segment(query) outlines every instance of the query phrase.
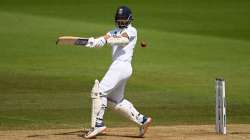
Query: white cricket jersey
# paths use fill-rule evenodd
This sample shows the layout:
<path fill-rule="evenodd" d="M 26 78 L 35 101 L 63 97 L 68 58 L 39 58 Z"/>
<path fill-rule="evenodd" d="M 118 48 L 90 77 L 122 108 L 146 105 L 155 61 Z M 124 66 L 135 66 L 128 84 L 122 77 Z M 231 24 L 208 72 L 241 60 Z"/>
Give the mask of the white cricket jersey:
<path fill-rule="evenodd" d="M 136 44 L 137 38 L 137 31 L 131 24 L 127 26 L 129 27 L 123 29 L 117 28 L 107 33 L 110 36 L 114 37 L 122 35 L 125 31 L 126 32 L 129 38 L 129 43 L 125 46 L 112 45 L 112 60 L 113 62 L 117 60 L 118 60 L 126 62 L 131 62 L 132 60 L 133 54 L 133 50 Z"/>

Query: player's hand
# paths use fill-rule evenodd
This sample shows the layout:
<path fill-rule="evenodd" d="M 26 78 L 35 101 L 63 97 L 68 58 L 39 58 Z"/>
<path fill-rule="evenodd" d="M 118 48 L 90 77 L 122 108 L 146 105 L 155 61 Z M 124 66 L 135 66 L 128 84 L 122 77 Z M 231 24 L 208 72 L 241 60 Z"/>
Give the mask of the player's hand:
<path fill-rule="evenodd" d="M 100 38 L 96 38 L 95 41 L 95 47 L 103 47 L 106 43 L 106 41 L 104 37 L 98 37 Z"/>
<path fill-rule="evenodd" d="M 96 39 L 92 37 L 88 39 L 88 42 L 86 46 L 91 48 L 95 47 L 99 48 L 97 47 L 101 47 L 105 45 L 106 43 L 106 41 L 104 37 L 102 36 L 103 37 L 96 38 Z"/>
<path fill-rule="evenodd" d="M 94 38 L 92 37 L 91 36 L 88 40 L 88 42 L 86 46 L 87 47 L 92 48 L 96 46 L 96 42 Z"/>

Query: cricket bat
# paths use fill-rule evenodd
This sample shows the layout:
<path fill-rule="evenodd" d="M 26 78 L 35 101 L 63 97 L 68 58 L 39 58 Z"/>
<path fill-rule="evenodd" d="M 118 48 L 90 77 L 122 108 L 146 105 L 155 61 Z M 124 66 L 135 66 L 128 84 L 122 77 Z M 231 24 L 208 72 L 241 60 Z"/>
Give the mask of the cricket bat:
<path fill-rule="evenodd" d="M 58 38 L 56 42 L 57 45 L 87 45 L 89 38 L 76 37 L 72 36 L 62 36 Z"/>

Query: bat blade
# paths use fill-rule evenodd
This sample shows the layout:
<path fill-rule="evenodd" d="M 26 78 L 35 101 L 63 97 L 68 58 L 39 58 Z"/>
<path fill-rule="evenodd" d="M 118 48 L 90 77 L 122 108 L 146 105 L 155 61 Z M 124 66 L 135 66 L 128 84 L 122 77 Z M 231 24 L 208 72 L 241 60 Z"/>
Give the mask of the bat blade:
<path fill-rule="evenodd" d="M 71 36 L 62 36 L 58 38 L 56 42 L 57 45 L 87 45 L 88 41 L 88 38 L 84 38 Z"/>

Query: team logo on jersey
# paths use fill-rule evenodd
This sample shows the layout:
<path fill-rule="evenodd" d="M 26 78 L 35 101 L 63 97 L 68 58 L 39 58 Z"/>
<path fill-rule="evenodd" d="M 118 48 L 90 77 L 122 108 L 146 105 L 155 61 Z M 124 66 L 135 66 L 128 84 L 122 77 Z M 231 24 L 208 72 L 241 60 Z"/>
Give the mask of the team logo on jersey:
<path fill-rule="evenodd" d="M 123 9 L 119 9 L 118 13 L 121 14 L 123 13 Z"/>

